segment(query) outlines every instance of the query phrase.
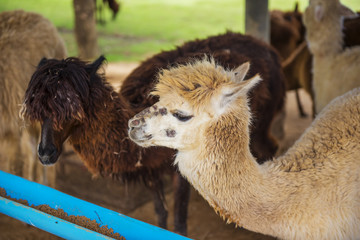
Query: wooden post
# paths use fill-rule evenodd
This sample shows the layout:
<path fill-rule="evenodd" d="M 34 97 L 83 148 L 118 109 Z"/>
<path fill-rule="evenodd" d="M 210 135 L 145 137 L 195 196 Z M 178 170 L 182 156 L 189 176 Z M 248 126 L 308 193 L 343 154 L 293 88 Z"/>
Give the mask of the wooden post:
<path fill-rule="evenodd" d="M 86 60 L 91 60 L 97 57 L 99 51 L 97 43 L 97 35 L 95 15 L 95 2 L 92 0 L 73 0 L 74 9 L 75 13 L 75 33 L 78 49 L 78 55 L 81 59 Z"/>
<path fill-rule="evenodd" d="M 253 36 L 263 40 L 268 43 L 269 43 L 270 35 L 270 23 L 268 7 L 268 0 L 246 0 L 245 6 L 246 4 L 245 25 L 245 33 Z"/>

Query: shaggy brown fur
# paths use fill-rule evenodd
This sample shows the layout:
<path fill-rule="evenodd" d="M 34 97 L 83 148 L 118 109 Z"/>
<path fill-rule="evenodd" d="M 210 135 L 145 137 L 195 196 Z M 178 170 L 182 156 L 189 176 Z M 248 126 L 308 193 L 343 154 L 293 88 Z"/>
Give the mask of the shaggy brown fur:
<path fill-rule="evenodd" d="M 22 113 L 25 118 L 42 123 L 42 137 L 39 145 L 38 152 L 41 161 L 45 164 L 55 163 L 62 149 L 63 142 L 68 138 L 70 143 L 81 158 L 89 170 L 93 173 L 120 179 L 126 182 L 131 182 L 141 180 L 153 191 L 155 199 L 155 209 L 159 217 L 159 226 L 166 228 L 167 212 L 166 208 L 161 177 L 166 172 L 173 174 L 174 170 L 172 164 L 174 151 L 166 148 L 160 148 L 142 149 L 130 141 L 127 136 L 127 123 L 129 118 L 134 115 L 136 110 L 131 108 L 128 102 L 109 85 L 102 76 L 95 73 L 105 59 L 101 57 L 91 65 L 74 58 L 70 58 L 63 60 L 43 60 L 32 77 L 26 92 Z M 189 186 L 187 182 L 181 178 L 180 182 L 175 190 L 176 197 L 175 202 L 177 206 L 175 216 L 175 231 L 186 234 L 186 210 L 188 198 Z M 185 203 L 185 209 L 179 206 Z"/>
<path fill-rule="evenodd" d="M 76 58 L 68 58 L 64 60 L 45 60 L 38 68 L 32 77 L 25 95 L 23 114 L 28 120 L 42 122 L 46 119 L 52 119 L 52 127 L 55 132 L 60 132 L 68 129 L 70 123 L 71 129 L 69 140 L 81 157 L 86 165 L 93 174 L 100 174 L 104 176 L 112 176 L 127 181 L 143 178 L 147 183 L 149 174 L 139 174 L 159 167 L 171 160 L 168 156 L 169 151 L 154 149 L 144 150 L 131 143 L 125 134 L 127 129 L 127 121 L 134 113 L 125 100 L 96 72 L 89 73 L 86 69 L 90 66 Z M 160 156 L 166 156 L 165 161 Z M 150 151 L 152 154 L 143 154 Z M 136 165 L 141 163 L 142 167 Z"/>
<path fill-rule="evenodd" d="M 251 130 L 251 149 L 253 154 L 258 158 L 259 162 L 263 162 L 273 157 L 276 152 L 278 146 L 277 142 L 272 136 L 270 132 L 271 123 L 275 115 L 281 111 L 284 105 L 285 89 L 285 85 L 283 73 L 276 52 L 269 46 L 255 38 L 237 33 L 227 32 L 227 33 L 211 37 L 201 40 L 196 40 L 188 42 L 172 51 L 165 51 L 156 55 L 145 61 L 127 77 L 122 86 L 121 90 L 121 94 L 129 100 L 133 106 L 149 106 L 158 100 L 155 98 L 148 100 L 150 89 L 154 85 L 157 74 L 162 69 L 167 69 L 173 66 L 193 61 L 197 59 L 202 59 L 204 55 L 213 56 L 218 63 L 226 68 L 233 69 L 245 62 L 251 61 L 251 68 L 248 77 L 252 76 L 259 72 L 264 80 L 252 91 L 251 96 L 250 104 L 254 118 L 254 120 Z"/>
<path fill-rule="evenodd" d="M 56 29 L 50 21 L 38 14 L 19 10 L 17 11 L 8 11 L 0 13 L 0 83 L 1 87 L 0 96 L 0 165 L 4 167 L 3 170 L 22 176 L 26 178 L 53 186 L 55 185 L 55 169 L 51 168 L 47 168 L 48 172 L 48 176 L 44 176 L 43 169 L 36 158 L 36 146 L 40 133 L 40 129 L 34 126 L 26 126 L 20 121 L 19 116 L 20 105 L 28 83 L 38 63 L 43 57 L 56 58 L 62 58 L 66 57 L 66 50 L 63 42 Z M 1 162 L 5 162 L 4 166 Z"/>

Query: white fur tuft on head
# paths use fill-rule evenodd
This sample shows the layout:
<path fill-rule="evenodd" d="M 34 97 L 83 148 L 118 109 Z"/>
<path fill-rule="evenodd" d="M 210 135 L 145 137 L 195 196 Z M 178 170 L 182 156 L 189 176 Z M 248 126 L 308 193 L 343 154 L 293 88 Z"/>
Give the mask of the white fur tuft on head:
<path fill-rule="evenodd" d="M 221 94 L 213 99 L 213 103 L 218 114 L 222 114 L 231 104 L 234 101 L 240 96 L 247 96 L 251 89 L 254 87 L 262 80 L 259 74 L 256 75 L 250 79 L 244 81 L 245 76 L 250 68 L 250 63 L 246 62 L 241 65 L 233 71 L 234 76 L 235 76 L 233 80 L 234 84 L 228 85 L 224 85 L 221 90 Z"/>
<path fill-rule="evenodd" d="M 323 6 L 318 4 L 319 5 L 316 5 L 314 10 L 315 12 L 314 11 L 315 15 L 314 13 L 315 19 L 318 23 L 319 22 L 323 19 L 324 14 L 324 10 Z"/>

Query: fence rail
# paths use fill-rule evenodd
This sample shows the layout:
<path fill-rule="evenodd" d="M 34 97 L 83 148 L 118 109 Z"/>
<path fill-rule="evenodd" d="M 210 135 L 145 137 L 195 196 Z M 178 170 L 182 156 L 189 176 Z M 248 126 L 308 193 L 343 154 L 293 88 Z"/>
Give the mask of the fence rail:
<path fill-rule="evenodd" d="M 185 237 L 146 223 L 116 212 L 91 203 L 66 194 L 51 188 L 22 178 L 2 171 L 0 171 L 0 188 L 3 188 L 11 199 L 0 197 L 0 212 L 48 232 L 66 239 L 113 239 L 101 234 L 40 211 L 12 200 L 13 199 L 22 200 L 26 200 L 30 206 L 48 205 L 51 208 L 64 210 L 68 215 L 83 216 L 91 220 L 95 220 L 101 227 L 106 226 L 127 239 L 132 240 L 154 239 L 159 240 L 183 240 L 190 239 Z"/>

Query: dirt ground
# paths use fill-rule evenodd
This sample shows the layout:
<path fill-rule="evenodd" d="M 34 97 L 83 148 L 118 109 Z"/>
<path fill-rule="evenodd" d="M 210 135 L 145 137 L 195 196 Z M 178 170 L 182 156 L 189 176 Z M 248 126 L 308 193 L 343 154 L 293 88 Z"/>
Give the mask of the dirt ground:
<path fill-rule="evenodd" d="M 141 184 L 126 186 L 110 179 L 93 179 L 76 155 L 70 155 L 57 166 L 57 185 L 56 189 L 79 198 L 119 212 L 126 215 L 151 224 L 156 225 L 156 219 L 150 194 Z M 231 224 L 227 224 L 216 214 L 196 191 L 192 188 L 191 198 L 189 207 L 188 226 L 188 237 L 201 240 L 229 239 L 234 240 L 264 240 L 273 238 L 238 228 Z M 285 150 L 294 143 L 294 142 L 311 122 L 311 117 L 304 118 L 300 118 L 296 105 L 294 92 L 290 91 L 287 96 L 285 127 L 285 138 L 280 142 L 281 148 L 280 152 Z M 5 239 L 27 239 L 31 240 L 38 239 L 59 239 L 59 238 L 41 230 L 27 225 L 19 221 L 4 215 L 0 213 L 0 240 Z M 118 63 L 116 64 L 109 64 L 106 69 L 107 78 L 114 86 L 118 88 L 122 79 L 138 64 L 134 63 Z M 169 209 L 169 230 L 173 230 L 173 216 L 172 212 L 173 200 L 170 179 L 167 184 L 166 193 L 166 197 Z M 300 94 L 305 111 L 311 116 L 311 102 L 309 96 L 301 89 Z"/>

